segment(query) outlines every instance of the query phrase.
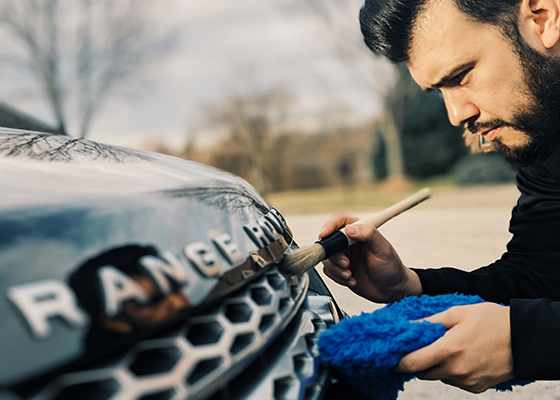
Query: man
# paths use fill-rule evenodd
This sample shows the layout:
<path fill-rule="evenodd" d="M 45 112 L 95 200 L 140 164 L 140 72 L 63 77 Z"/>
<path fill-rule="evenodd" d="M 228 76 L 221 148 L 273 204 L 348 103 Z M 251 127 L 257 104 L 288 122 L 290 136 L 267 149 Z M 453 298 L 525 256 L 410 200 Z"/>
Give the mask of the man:
<path fill-rule="evenodd" d="M 501 259 L 488 266 L 469 273 L 450 268 L 418 270 L 405 267 L 390 243 L 374 228 L 362 225 L 346 227 L 347 235 L 359 242 L 343 254 L 336 255 L 324 263 L 325 273 L 338 283 L 375 302 L 391 302 L 408 295 L 460 293 L 481 295 L 488 303 L 453 308 L 426 320 L 443 323 L 447 330 L 445 335 L 431 345 L 405 356 L 395 368 L 398 372 L 413 372 L 421 379 L 438 380 L 474 392 L 481 392 L 505 380 L 560 379 L 560 183 L 560 0 L 367 0 L 360 14 L 361 27 L 367 44 L 375 53 L 384 55 L 396 62 L 406 61 L 413 78 L 424 90 L 439 90 L 443 96 L 451 123 L 463 126 L 488 140 L 517 167 L 517 183 L 522 195 L 512 213 L 510 228 L 513 237 Z M 355 220 L 342 217 L 328 221 L 319 235 L 323 237 Z"/>

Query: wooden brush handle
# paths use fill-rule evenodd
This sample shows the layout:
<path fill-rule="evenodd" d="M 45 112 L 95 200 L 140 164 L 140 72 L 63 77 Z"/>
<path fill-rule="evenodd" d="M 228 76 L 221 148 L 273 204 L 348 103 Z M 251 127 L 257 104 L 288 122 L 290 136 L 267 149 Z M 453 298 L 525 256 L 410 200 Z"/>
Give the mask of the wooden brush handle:
<path fill-rule="evenodd" d="M 367 224 L 377 228 L 379 227 L 392 218 L 416 205 L 430 197 L 430 189 L 422 189 L 422 190 L 384 210 L 380 212 L 359 220 L 350 225 L 363 224 Z M 322 246 L 324 250 L 324 258 L 328 258 L 340 251 L 355 243 L 355 241 L 347 236 L 344 228 L 316 242 Z"/>
<path fill-rule="evenodd" d="M 386 222 L 396 216 L 420 203 L 430 197 L 431 191 L 427 188 L 425 188 L 380 212 L 371 215 L 355 222 L 351 225 L 360 224 L 367 224 L 372 226 L 378 228 Z M 355 241 L 349 238 L 349 245 L 353 244 Z"/>

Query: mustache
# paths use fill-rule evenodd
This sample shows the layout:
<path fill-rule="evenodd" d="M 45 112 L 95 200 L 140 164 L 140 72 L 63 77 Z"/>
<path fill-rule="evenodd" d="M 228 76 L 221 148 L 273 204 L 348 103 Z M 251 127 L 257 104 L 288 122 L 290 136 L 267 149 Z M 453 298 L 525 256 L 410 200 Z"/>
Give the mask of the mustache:
<path fill-rule="evenodd" d="M 506 126 L 510 127 L 514 127 L 512 124 L 505 121 L 499 119 L 495 119 L 487 121 L 482 122 L 478 122 L 474 119 L 473 119 L 466 122 L 466 129 L 470 132 L 474 134 L 481 134 L 482 132 Z"/>

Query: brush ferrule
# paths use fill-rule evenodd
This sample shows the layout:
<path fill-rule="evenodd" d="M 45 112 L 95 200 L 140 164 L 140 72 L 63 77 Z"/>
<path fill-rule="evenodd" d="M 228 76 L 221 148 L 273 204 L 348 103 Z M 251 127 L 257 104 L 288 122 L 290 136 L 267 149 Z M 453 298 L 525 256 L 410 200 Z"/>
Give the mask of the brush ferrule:
<path fill-rule="evenodd" d="M 326 259 L 337 253 L 341 251 L 346 249 L 349 245 L 349 241 L 347 236 L 343 232 L 339 231 L 331 235 L 316 242 L 321 245 L 324 249 L 326 254 Z"/>

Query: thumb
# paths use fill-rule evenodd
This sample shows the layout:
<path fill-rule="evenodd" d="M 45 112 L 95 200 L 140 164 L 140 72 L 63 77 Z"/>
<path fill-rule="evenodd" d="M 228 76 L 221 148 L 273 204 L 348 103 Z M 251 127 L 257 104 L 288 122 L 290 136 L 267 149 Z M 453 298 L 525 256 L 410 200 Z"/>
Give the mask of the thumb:
<path fill-rule="evenodd" d="M 394 252 L 394 251 L 391 245 L 383 235 L 373 226 L 365 224 L 358 224 L 354 225 L 349 225 L 345 227 L 345 232 L 348 237 L 354 241 L 363 243 L 372 253 L 379 255 L 389 254 Z"/>
<path fill-rule="evenodd" d="M 345 226 L 352 223 L 358 219 L 351 217 L 339 216 L 341 217 L 334 217 L 329 219 L 322 227 L 318 235 L 319 239 L 321 239 L 332 234 Z"/>

